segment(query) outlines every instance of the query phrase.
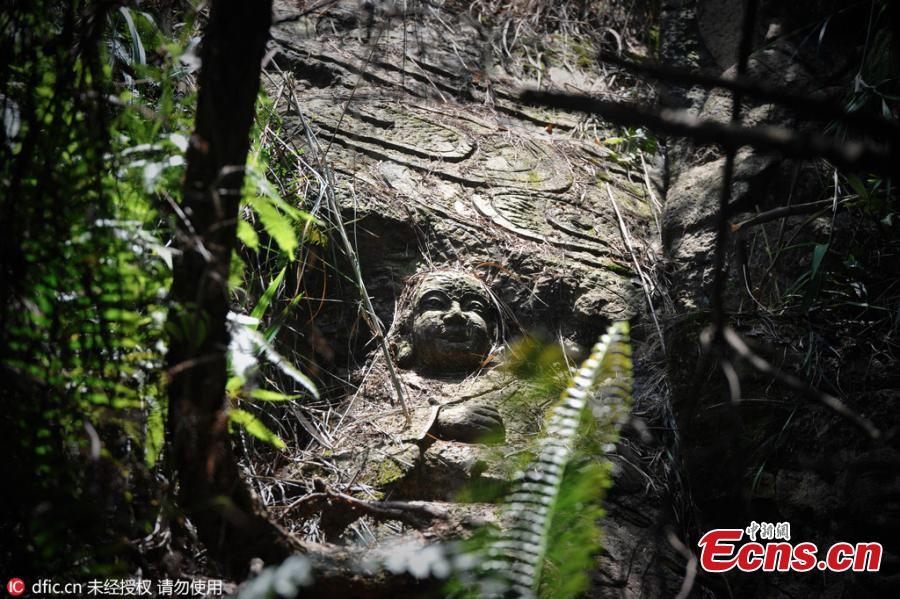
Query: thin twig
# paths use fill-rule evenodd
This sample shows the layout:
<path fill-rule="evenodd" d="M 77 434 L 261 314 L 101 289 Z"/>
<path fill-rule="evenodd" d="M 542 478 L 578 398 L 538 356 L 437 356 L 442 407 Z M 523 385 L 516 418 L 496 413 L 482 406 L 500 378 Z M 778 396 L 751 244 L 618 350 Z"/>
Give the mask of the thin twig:
<path fill-rule="evenodd" d="M 319 166 L 324 172 L 326 178 L 324 182 L 327 202 L 346 255 L 351 264 L 362 301 L 367 322 L 380 346 L 387 365 L 389 374 L 408 427 L 411 423 L 411 417 L 407 401 L 388 346 L 380 320 L 377 315 L 372 304 L 363 279 L 361 268 L 356 252 L 347 234 L 335 195 L 333 177 L 330 169 L 324 161 L 320 159 L 314 134 L 304 118 L 303 123 L 310 140 L 310 146 L 313 157 L 319 160 Z"/>
<path fill-rule="evenodd" d="M 283 515 L 301 509 L 301 514 L 307 515 L 330 508 L 338 508 L 364 516 L 369 516 L 379 521 L 396 520 L 415 527 L 436 520 L 447 518 L 447 514 L 429 505 L 403 501 L 370 501 L 358 499 L 349 495 L 333 490 L 322 481 L 317 479 L 314 483 L 316 491 L 299 498 L 286 507 Z"/>
<path fill-rule="evenodd" d="M 731 229 L 734 234 L 743 228 L 756 225 L 791 216 L 815 212 L 825 208 L 831 207 L 834 209 L 856 198 L 848 198 L 841 202 L 837 202 L 833 199 L 828 199 L 819 201 L 793 205 L 776 208 L 756 215 L 743 221 L 731 224 Z"/>
<path fill-rule="evenodd" d="M 310 169 L 316 175 L 328 206 L 333 216 L 334 224 L 343 245 L 345 253 L 352 266 L 363 305 L 365 318 L 381 348 L 397 398 L 405 418 L 407 427 L 412 423 L 407 401 L 388 346 L 381 323 L 374 310 L 362 276 L 360 264 L 355 250 L 346 232 L 334 191 L 335 185 L 332 171 L 327 162 L 327 149 L 323 152 L 316 136 L 304 115 L 298 99 L 292 92 L 291 98 L 300 118 L 311 156 L 316 162 L 322 174 Z"/>
<path fill-rule="evenodd" d="M 654 219 L 656 225 L 660 243 L 663 243 L 661 223 L 660 224 L 659 216 L 662 211 L 662 205 L 656 197 L 656 195 L 653 190 L 653 186 L 650 178 L 648 168 L 645 161 L 643 152 L 639 150 L 638 154 L 641 160 L 642 170 L 645 185 L 649 197 L 651 201 L 651 213 Z"/>
<path fill-rule="evenodd" d="M 406 421 L 408 427 L 411 423 L 411 417 L 405 395 L 388 346 L 381 323 L 375 311 L 365 287 L 358 259 L 347 236 L 334 195 L 332 190 L 329 194 L 329 200 L 331 204 L 341 237 L 353 266 L 359 289 L 363 300 L 367 315 L 367 320 L 382 350 L 391 380 Z"/>
<path fill-rule="evenodd" d="M 711 295 L 714 340 L 718 342 L 725 324 L 724 296 L 727 262 L 727 248 L 730 229 L 728 221 L 729 206 L 737 147 L 729 146 L 726 151 L 720 194 L 714 262 L 714 277 Z M 745 75 L 752 46 L 753 31 L 755 24 L 757 4 L 756 0 L 751 0 L 746 4 L 742 20 L 741 34 L 738 52 L 737 74 L 739 78 Z M 741 91 L 734 91 L 732 97 L 731 126 L 739 129 L 741 120 L 741 110 L 743 97 Z"/>
<path fill-rule="evenodd" d="M 300 12 L 283 17 L 273 22 L 273 27 L 280 25 L 298 21 L 304 17 L 315 12 L 320 9 L 329 7 L 332 5 L 336 4 L 341 0 L 324 0 Z"/>
<path fill-rule="evenodd" d="M 697 572 L 697 559 L 695 554 L 689 550 L 687 546 L 677 537 L 673 531 L 667 530 L 667 539 L 672 547 L 687 560 L 685 567 L 685 577 L 675 599 L 685 599 L 689 597 L 694 584 Z"/>
<path fill-rule="evenodd" d="M 617 217 L 620 234 L 631 256 L 640 280 L 658 335 L 660 339 L 661 347 L 665 347 L 664 337 L 659 322 L 649 289 L 646 282 L 644 273 L 628 233 L 626 225 L 608 184 L 605 187 L 614 210 Z"/>
<path fill-rule="evenodd" d="M 752 351 L 746 343 L 736 331 L 726 326 L 723 330 L 723 339 L 737 354 L 761 373 L 771 376 L 777 381 L 791 389 L 800 393 L 803 397 L 826 407 L 848 420 L 861 429 L 873 440 L 881 437 L 881 432 L 872 422 L 853 411 L 837 398 L 814 388 L 799 378 L 783 371 L 774 366 L 764 358 Z"/>

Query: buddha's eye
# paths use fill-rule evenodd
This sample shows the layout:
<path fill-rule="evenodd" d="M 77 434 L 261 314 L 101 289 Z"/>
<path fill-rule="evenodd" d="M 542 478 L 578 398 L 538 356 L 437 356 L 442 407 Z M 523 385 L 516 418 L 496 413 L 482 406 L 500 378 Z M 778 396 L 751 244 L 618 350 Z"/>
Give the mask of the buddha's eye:
<path fill-rule="evenodd" d="M 468 311 L 475 312 L 482 315 L 486 314 L 488 308 L 486 303 L 480 299 L 474 298 L 469 298 L 464 301 L 463 306 L 463 310 Z"/>
<path fill-rule="evenodd" d="M 420 310 L 427 311 L 444 309 L 447 302 L 443 296 L 436 294 L 426 296 L 420 300 L 419 305 Z"/>

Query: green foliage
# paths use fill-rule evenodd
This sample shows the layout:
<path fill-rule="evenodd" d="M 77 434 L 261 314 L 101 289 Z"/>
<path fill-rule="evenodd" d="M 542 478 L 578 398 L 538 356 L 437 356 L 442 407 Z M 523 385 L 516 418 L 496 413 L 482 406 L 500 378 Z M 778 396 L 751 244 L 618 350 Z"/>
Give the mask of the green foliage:
<path fill-rule="evenodd" d="M 869 111 L 893 120 L 900 94 L 900 56 L 896 51 L 895 36 L 899 34 L 893 28 L 888 0 L 875 0 L 864 42 L 865 51 L 846 104 L 847 112 Z"/>
<path fill-rule="evenodd" d="M 4 116 L 0 148 L 0 348 L 5 389 L 10 389 L 10 426 L 5 430 L 4 455 L 18 466 L 9 484 L 24 490 L 0 522 L 0 534 L 22 552 L 23 563 L 42 563 L 59 574 L 109 566 L 100 555 L 123 556 L 122 539 L 142 538 L 151 531 L 162 499 L 157 485 L 135 490 L 135 481 L 149 480 L 150 468 L 159 468 L 167 435 L 166 340 L 184 336 L 176 318 L 167 321 L 167 297 L 175 251 L 171 248 L 175 221 L 185 218 L 179 205 L 187 144 L 193 124 L 197 37 L 190 8 L 171 25 L 133 5 L 41 0 L 13 3 L 0 20 L 4 60 L 0 70 L 0 108 Z M 291 389 L 261 388 L 256 376 L 232 376 L 228 390 L 234 404 L 230 424 L 269 444 L 284 448 L 284 441 L 262 422 L 257 406 L 291 404 L 319 395 L 314 383 L 272 346 L 282 318 L 298 298 L 284 296 L 286 267 L 297 258 L 304 240 L 326 241 L 317 221 L 296 206 L 305 186 L 272 148 L 272 134 L 280 129 L 272 103 L 261 99 L 238 235 L 245 247 L 234 255 L 231 276 L 241 312 L 253 315 L 254 326 L 232 323 L 254 366 L 261 362 L 291 382 Z M 244 261 L 252 256 L 258 268 L 248 275 Z M 257 293 L 253 282 L 261 280 L 268 286 Z M 278 186 L 267 179 L 275 173 L 280 177 Z"/>
<path fill-rule="evenodd" d="M 292 412 L 293 418 L 314 437 L 322 438 L 316 428 L 301 412 L 303 397 L 319 398 L 318 391 L 313 381 L 298 369 L 291 360 L 276 349 L 275 339 L 288 313 L 302 298 L 302 293 L 290 298 L 284 282 L 288 270 L 299 256 L 302 260 L 305 240 L 320 245 L 327 239 L 321 229 L 322 223 L 309 213 L 296 207 L 302 204 L 306 187 L 302 169 L 291 161 L 300 157 L 296 152 L 285 152 L 281 136 L 281 119 L 271 102 L 262 92 L 257 105 L 257 118 L 248 160 L 237 234 L 243 246 L 232 261 L 231 283 L 238 293 L 240 311 L 250 316 L 232 315 L 231 378 L 229 382 L 229 395 L 244 408 L 253 412 L 259 426 L 266 417 L 266 404 L 273 402 L 290 403 L 299 409 Z M 245 416 L 240 416 L 231 422 L 242 427 L 256 439 L 269 442 L 274 438 L 247 428 Z M 257 387 L 263 377 L 272 390 Z M 276 436 L 275 446 L 284 443 Z M 267 376 L 255 376 L 263 371 Z"/>
<path fill-rule="evenodd" d="M 575 597 L 586 588 L 594 557 L 601 547 L 598 521 L 603 515 L 601 500 L 609 483 L 610 467 L 600 458 L 612 449 L 631 403 L 632 368 L 628 323 L 613 324 L 595 346 L 591 355 L 576 372 L 550 417 L 545 436 L 540 439 L 534 457 L 518 475 L 513 490 L 506 500 L 507 513 L 505 529 L 494 534 L 481 550 L 480 567 L 474 577 L 461 576 L 462 586 L 457 582 L 456 593 L 495 596 L 507 594 L 523 597 L 537 596 L 559 598 Z"/>
<path fill-rule="evenodd" d="M 834 230 L 830 228 L 828 236 L 817 242 L 805 242 L 786 246 L 782 251 L 804 251 L 803 261 L 808 260 L 809 267 L 799 275 L 785 291 L 782 299 L 785 305 L 798 300 L 800 310 L 807 312 L 824 308 L 829 310 L 841 307 L 852 307 L 882 311 L 891 309 L 883 305 L 870 304 L 867 289 L 868 285 L 882 286 L 873 280 L 874 273 L 866 273 L 861 261 L 861 257 L 871 254 L 878 260 L 878 246 L 862 239 L 849 245 L 833 239 Z M 860 220 L 872 222 L 889 244 L 896 238 L 897 195 L 890 179 L 837 172 L 834 177 L 834 188 L 828 191 L 834 202 L 812 216 L 805 224 L 823 216 L 833 219 L 835 210 L 851 210 Z M 881 275 L 885 275 L 890 271 L 882 270 Z M 890 299 L 890 294 L 882 296 Z"/>
<path fill-rule="evenodd" d="M 612 149 L 608 157 L 612 160 L 629 168 L 640 166 L 640 153 L 653 154 L 657 151 L 657 143 L 656 138 L 642 128 L 624 127 L 619 136 L 602 139 L 602 144 Z"/>
<path fill-rule="evenodd" d="M 854 174 L 846 176 L 846 184 L 856 196 L 852 204 L 862 210 L 864 214 L 876 218 L 884 227 L 892 227 L 900 208 L 897 204 L 896 197 L 896 191 L 891 188 L 892 180 L 873 176 L 866 177 L 865 180 Z"/>
<path fill-rule="evenodd" d="M 161 403 L 152 403 L 149 407 L 147 414 L 145 451 L 145 460 L 148 467 L 153 468 L 156 464 L 159 457 L 163 449 L 165 441 L 165 415 Z"/>
<path fill-rule="evenodd" d="M 248 433 L 264 442 L 269 443 L 280 449 L 286 448 L 286 445 L 280 437 L 269 429 L 255 416 L 249 412 L 234 407 L 229 413 L 229 422 L 233 424 L 237 424 L 244 428 Z"/>
<path fill-rule="evenodd" d="M 246 218 L 253 213 L 266 233 L 276 244 L 275 253 L 288 261 L 293 261 L 302 240 L 303 232 L 311 226 L 322 226 L 320 222 L 307 212 L 299 209 L 284 199 L 282 194 L 268 178 L 270 174 L 275 178 L 284 175 L 283 155 L 275 151 L 266 140 L 266 134 L 277 138 L 281 132 L 280 117 L 265 94 L 261 93 L 257 108 L 258 114 L 257 125 L 254 130 L 254 138 L 247 164 L 242 212 Z M 255 251 L 259 249 L 259 238 L 256 230 L 244 220 L 239 227 L 239 237 L 248 248 Z M 294 194 L 298 198 L 302 198 L 300 175 L 287 176 L 283 184 L 283 191 Z"/>
<path fill-rule="evenodd" d="M 595 456 L 574 461 L 567 468 L 560 487 L 552 521 L 548 534 L 546 558 L 538 596 L 551 598 L 562 597 L 576 597 L 587 588 L 589 573 L 596 569 L 596 555 L 601 550 L 602 536 L 598 523 L 605 513 L 600 500 L 611 484 L 611 463 L 597 461 Z"/>
<path fill-rule="evenodd" d="M 105 528 L 110 515 L 131 502 L 131 495 L 114 479 L 138 476 L 145 463 L 154 465 L 163 446 L 165 413 L 162 330 L 172 254 L 166 243 L 169 231 L 162 216 L 167 207 L 159 200 L 178 194 L 193 99 L 177 89 L 188 74 L 181 61 L 191 27 L 188 23 L 182 40 L 166 39 L 150 15 L 123 7 L 78 1 L 67 3 L 41 0 L 15 3 L 2 20 L 5 56 L 0 81 L 5 126 L 0 146 L 2 267 L 0 331 L 3 371 L 15 407 L 5 455 L 16 462 L 27 479 L 19 505 L 22 513 L 8 515 L 28 523 L 25 551 L 63 570 L 76 562 L 91 563 L 98 543 L 117 543 L 121 535 L 143 535 L 154 516 L 135 508 L 130 530 Z M 116 489 L 99 499 L 84 479 L 94 460 L 112 464 L 105 483 Z M 40 517 L 30 510 L 44 504 Z"/>
<path fill-rule="evenodd" d="M 521 339 L 510 347 L 510 357 L 504 365 L 504 369 L 518 379 L 528 381 L 533 390 L 528 395 L 536 397 L 556 397 L 565 389 L 570 373 L 566 367 L 563 352 L 559 344 L 528 336 Z"/>
<path fill-rule="evenodd" d="M 319 398 L 319 392 L 314 382 L 277 351 L 269 339 L 257 331 L 259 319 L 230 314 L 232 343 L 230 349 L 232 375 L 228 382 L 226 390 L 233 401 L 253 404 L 277 402 L 296 403 L 297 407 L 301 407 L 300 400 L 305 397 Z M 262 363 L 273 367 L 283 374 L 296 386 L 304 390 L 306 394 L 287 394 L 277 391 L 258 388 L 255 375 Z M 260 434 L 260 428 L 251 431 L 247 425 L 249 421 L 244 415 L 230 421 L 245 428 L 253 437 L 282 449 L 285 445 L 280 438 L 266 433 Z M 326 446 L 331 445 L 302 412 L 298 410 L 293 412 L 293 416 L 308 433 Z M 268 430 L 258 418 L 254 418 L 263 429 Z M 245 410 L 233 409 L 231 413 L 240 412 Z"/>
<path fill-rule="evenodd" d="M 277 276 L 272 281 L 269 285 L 266 290 L 260 298 L 250 315 L 253 318 L 258 319 L 262 318 L 271 303 L 274 296 L 282 282 L 286 271 L 286 267 L 283 267 Z"/>

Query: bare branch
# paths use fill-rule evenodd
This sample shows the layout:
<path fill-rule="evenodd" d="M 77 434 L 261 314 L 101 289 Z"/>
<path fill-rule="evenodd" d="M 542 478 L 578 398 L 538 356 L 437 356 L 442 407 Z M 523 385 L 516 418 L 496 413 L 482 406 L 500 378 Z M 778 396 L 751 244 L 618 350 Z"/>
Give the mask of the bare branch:
<path fill-rule="evenodd" d="M 618 223 L 620 234 L 630 254 L 643 289 L 650 312 L 661 343 L 661 347 L 665 347 L 665 343 L 663 334 L 649 288 L 647 284 L 647 278 L 640 264 L 625 223 L 608 184 L 606 184 L 606 190 L 616 215 Z"/>
<path fill-rule="evenodd" d="M 714 277 L 711 295 L 713 321 L 715 340 L 718 341 L 725 325 L 724 298 L 728 236 L 730 232 L 728 221 L 728 213 L 737 147 L 727 147 L 722 179 L 717 217 L 716 248 L 714 258 Z M 741 36 L 738 51 L 737 76 L 741 77 L 745 74 L 752 46 L 753 29 L 755 24 L 757 4 L 756 0 L 751 0 L 746 5 L 742 19 Z M 742 100 L 742 93 L 733 91 L 731 111 L 731 127 L 740 127 Z M 728 374 L 727 368 L 724 372 Z"/>
<path fill-rule="evenodd" d="M 897 150 L 891 146 L 883 146 L 861 140 L 842 140 L 816 133 L 802 133 L 779 127 L 746 127 L 701 119 L 685 111 L 668 109 L 650 110 L 637 105 L 600 100 L 586 95 L 528 90 L 519 95 L 523 103 L 596 115 L 619 125 L 645 127 L 660 134 L 690 138 L 699 143 L 716 143 L 736 150 L 742 147 L 753 147 L 760 150 L 778 152 L 785 157 L 803 159 L 825 158 L 837 166 L 846 170 L 869 172 L 890 176 L 900 168 Z"/>
<path fill-rule="evenodd" d="M 727 345 L 757 370 L 762 373 L 771 376 L 777 381 L 789 388 L 800 393 L 805 398 L 828 408 L 849 421 L 861 429 L 872 439 L 877 439 L 881 437 L 881 431 L 877 428 L 867 419 L 853 411 L 837 398 L 814 388 L 799 378 L 779 369 L 750 349 L 738 333 L 728 326 L 723 331 L 723 338 Z"/>
<path fill-rule="evenodd" d="M 689 550 L 687 546 L 678 538 L 672 530 L 668 530 L 666 534 L 668 541 L 673 548 L 686 559 L 685 572 L 685 577 L 675 599 L 685 599 L 690 596 L 696 578 L 698 561 L 695 554 Z"/>
<path fill-rule="evenodd" d="M 879 139 L 891 139 L 896 144 L 900 139 L 900 126 L 895 122 L 876 115 L 860 112 L 847 112 L 840 106 L 828 101 L 812 97 L 798 95 L 742 77 L 727 79 L 715 75 L 648 61 L 638 63 L 630 61 L 609 53 L 600 53 L 598 60 L 668 83 L 720 88 L 767 102 L 776 103 L 801 113 L 803 117 L 822 121 L 839 120 Z"/>
<path fill-rule="evenodd" d="M 328 509 L 339 509 L 355 517 L 368 516 L 380 521 L 396 520 L 415 527 L 437 520 L 447 519 L 447 513 L 424 503 L 397 501 L 372 501 L 362 500 L 334 490 L 318 479 L 313 481 L 316 491 L 300 498 L 287 506 L 285 513 L 299 510 L 304 516 Z"/>
<path fill-rule="evenodd" d="M 756 225 L 791 216 L 812 213 L 822 210 L 826 210 L 834 205 L 833 198 L 819 201 L 780 207 L 756 215 L 743 221 L 731 224 L 731 228 L 732 232 L 737 232 L 743 228 Z M 837 206 L 843 206 L 851 200 L 847 199 L 838 203 Z"/>

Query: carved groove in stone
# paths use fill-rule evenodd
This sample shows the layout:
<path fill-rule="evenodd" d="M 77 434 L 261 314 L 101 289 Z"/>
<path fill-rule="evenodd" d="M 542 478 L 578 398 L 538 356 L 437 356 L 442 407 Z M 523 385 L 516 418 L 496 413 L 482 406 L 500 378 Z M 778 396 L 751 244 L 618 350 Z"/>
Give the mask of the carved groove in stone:
<path fill-rule="evenodd" d="M 474 195 L 472 201 L 479 213 L 490 220 L 493 224 L 521 238 L 554 246 L 575 253 L 571 256 L 590 265 L 609 267 L 610 263 L 592 258 L 586 255 L 605 257 L 619 254 L 603 240 L 599 232 L 594 230 L 594 225 L 583 220 L 577 208 L 564 201 L 559 197 L 548 194 L 533 194 L 511 190 L 498 190 L 489 195 Z"/>
<path fill-rule="evenodd" d="M 476 147 L 474 142 L 464 133 L 420 114 L 412 107 L 397 108 L 383 104 L 354 104 L 342 113 L 339 107 L 320 105 L 313 114 L 313 121 L 324 129 L 341 136 L 420 158 L 450 162 L 460 162 L 472 155 Z"/>
<path fill-rule="evenodd" d="M 573 182 L 572 171 L 564 166 L 565 160 L 559 155 L 552 155 L 540 147 L 537 143 L 527 140 L 520 140 L 513 144 L 496 137 L 486 138 L 482 151 L 477 158 L 480 163 L 484 178 L 489 185 L 499 187 L 509 187 L 538 192 L 562 192 L 568 190 Z"/>

